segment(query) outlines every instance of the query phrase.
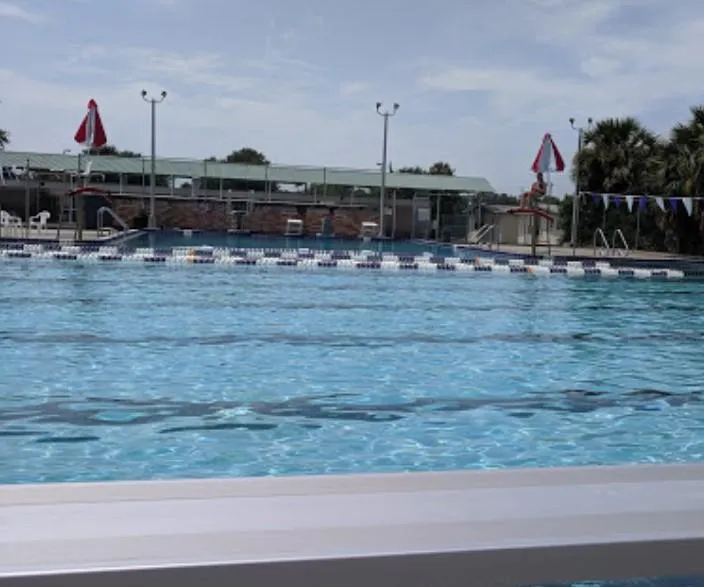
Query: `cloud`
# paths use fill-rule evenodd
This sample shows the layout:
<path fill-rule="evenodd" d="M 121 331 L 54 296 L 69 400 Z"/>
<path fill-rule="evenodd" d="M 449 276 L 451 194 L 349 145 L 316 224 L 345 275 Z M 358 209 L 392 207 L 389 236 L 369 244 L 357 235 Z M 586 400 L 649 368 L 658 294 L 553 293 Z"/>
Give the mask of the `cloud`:
<path fill-rule="evenodd" d="M 10 2 L 0 1 L 0 18 L 5 19 L 14 19 L 23 20 L 31 23 L 38 24 L 44 20 L 43 16 L 39 13 L 33 12 L 21 7 L 19 4 Z"/>
<path fill-rule="evenodd" d="M 573 140 L 566 129 L 568 117 L 584 118 L 629 115 L 646 116 L 668 102 L 695 103 L 701 98 L 700 80 L 704 75 L 704 65 L 698 57 L 704 47 L 704 18 L 694 19 L 662 15 L 649 21 L 649 26 L 622 26 L 620 34 L 614 34 L 615 23 L 627 7 L 653 11 L 656 4 L 650 0 L 630 0 L 626 2 L 562 0 L 529 0 L 521 5 L 504 0 L 492 3 L 482 16 L 505 11 L 510 3 L 513 11 L 507 28 L 493 31 L 497 36 L 488 43 L 510 44 L 510 55 L 495 59 L 489 53 L 492 47 L 467 52 L 478 56 L 455 60 L 426 62 L 418 66 L 417 85 L 436 95 L 449 94 L 482 97 L 486 119 L 494 123 L 487 146 L 510 157 L 515 150 L 516 130 L 534 128 L 536 150 L 540 127 L 556 134 L 565 154 L 571 156 Z M 675 118 L 688 116 L 685 110 L 673 114 L 657 130 L 665 130 Z M 558 181 L 559 188 L 565 191 L 570 187 L 564 177 Z M 530 158 L 527 149 L 524 155 L 525 169 Z M 526 52 L 541 58 L 526 60 Z M 500 166 L 488 164 L 498 172 Z"/>
<path fill-rule="evenodd" d="M 362 93 L 366 92 L 370 89 L 369 84 L 365 82 L 358 81 L 356 82 L 343 82 L 340 86 L 339 92 L 341 96 L 345 97 L 352 96 Z"/>
<path fill-rule="evenodd" d="M 572 158 L 576 137 L 567 120 L 635 114 L 656 130 L 666 131 L 674 121 L 687 118 L 687 107 L 700 99 L 704 65 L 698 58 L 704 48 L 704 15 L 699 19 L 699 1 L 614 0 L 446 0 L 441 11 L 431 5 L 387 14 L 396 0 L 380 5 L 373 20 L 365 7 L 310 0 L 305 11 L 278 0 L 263 0 L 249 8 L 245 20 L 234 4 L 225 0 L 178 0 L 145 30 L 143 11 L 86 10 L 76 0 L 71 4 L 34 0 L 33 9 L 47 11 L 46 23 L 73 22 L 72 28 L 91 32 L 80 45 L 69 29 L 55 26 L 45 40 L 29 27 L 12 27 L 4 41 L 9 46 L 33 48 L 13 54 L 12 69 L 0 70 L 3 99 L 0 114 L 13 135 L 13 148 L 52 152 L 72 147 L 72 136 L 91 96 L 99 102 L 110 140 L 122 148 L 146 152 L 149 146 L 149 110 L 139 96 L 142 87 L 153 93 L 168 90 L 168 99 L 157 109 L 158 147 L 161 155 L 201 157 L 224 154 L 245 145 L 261 149 L 276 163 L 374 168 L 381 152 L 382 120 L 373 112 L 376 100 L 401 103 L 401 111 L 391 120 L 389 154 L 395 167 L 447 160 L 462 174 L 486 176 L 499 189 L 514 192 L 531 182 L 529 168 L 544 132 L 551 132 L 566 159 Z M 8 6 L 30 10 L 25 3 L 0 3 L 0 15 L 10 16 Z M 555 178 L 557 194 L 570 190 L 568 177 Z M 162 0 L 148 0 L 155 11 Z"/>

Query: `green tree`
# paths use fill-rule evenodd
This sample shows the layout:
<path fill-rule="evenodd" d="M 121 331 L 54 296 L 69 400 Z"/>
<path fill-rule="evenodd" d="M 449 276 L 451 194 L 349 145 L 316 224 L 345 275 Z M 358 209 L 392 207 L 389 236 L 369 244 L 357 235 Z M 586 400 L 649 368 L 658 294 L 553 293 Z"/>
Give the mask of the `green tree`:
<path fill-rule="evenodd" d="M 653 193 L 658 187 L 662 166 L 660 162 L 663 149 L 663 144 L 656 135 L 641 125 L 634 117 L 604 119 L 598 122 L 584 134 L 583 148 L 575 156 L 571 173 L 574 181 L 579 177 L 580 191 L 587 192 L 623 194 L 638 194 Z M 591 243 L 595 230 L 602 227 L 608 239 L 617 228 L 621 229 L 629 242 L 634 242 L 636 230 L 636 216 L 624 208 L 612 205 L 605 209 L 602 201 L 596 202 L 583 196 L 580 200 L 580 227 L 578 238 L 580 244 Z M 572 198 L 565 198 L 561 207 L 561 228 L 567 240 L 571 236 Z"/>
<path fill-rule="evenodd" d="M 100 156 L 109 156 L 127 158 L 141 158 L 143 154 L 127 150 L 119 150 L 116 146 L 108 144 L 100 148 L 96 152 L 93 150 L 84 149 L 82 152 L 84 154 L 96 154 Z"/>
<path fill-rule="evenodd" d="M 429 168 L 427 173 L 431 175 L 438 175 L 453 176 L 455 175 L 455 171 L 448 162 L 439 161 L 432 164 Z"/>
<path fill-rule="evenodd" d="M 10 142 L 10 135 L 9 131 L 2 129 L 0 129 L 0 150 L 4 150 L 6 147 Z"/>
<path fill-rule="evenodd" d="M 622 229 L 631 246 L 637 238 L 638 248 L 693 254 L 704 254 L 704 218 L 698 198 L 704 196 L 704 106 L 691 107 L 689 121 L 674 126 L 666 138 L 659 138 L 632 117 L 602 120 L 586 133 L 584 148 L 573 160 L 572 179 L 578 178 L 583 192 L 629 195 L 656 195 L 694 198 L 691 216 L 678 201 L 663 212 L 650 198 L 645 206 L 629 211 L 626 205 L 613 203 L 605 210 L 601 197 L 594 200 L 589 197 L 581 198 L 579 244 L 590 244 L 595 230 L 601 227 L 609 238 L 617 228 Z M 561 222 L 565 234 L 569 238 L 572 212 L 572 198 L 566 198 L 562 206 Z"/>
<path fill-rule="evenodd" d="M 266 156 L 262 152 L 250 147 L 245 147 L 232 152 L 223 159 L 223 162 L 228 163 L 234 163 L 254 165 L 269 165 L 270 162 Z"/>
<path fill-rule="evenodd" d="M 399 168 L 396 172 L 402 174 L 406 174 L 423 175 L 427 173 L 426 170 L 421 167 L 416 165 L 417 166 L 408 166 Z"/>
<path fill-rule="evenodd" d="M 212 156 L 206 159 L 206 161 L 261 166 L 270 165 L 270 161 L 262 151 L 249 147 L 245 147 L 233 151 L 225 157 L 221 159 Z M 261 192 L 266 190 L 265 182 L 241 180 L 224 179 L 222 182 L 222 187 L 224 191 L 243 192 L 252 190 Z M 219 190 L 221 186 L 221 180 L 214 178 L 208 178 L 205 183 L 205 187 L 212 190 Z M 277 191 L 277 185 L 273 182 L 268 186 L 271 191 Z"/>

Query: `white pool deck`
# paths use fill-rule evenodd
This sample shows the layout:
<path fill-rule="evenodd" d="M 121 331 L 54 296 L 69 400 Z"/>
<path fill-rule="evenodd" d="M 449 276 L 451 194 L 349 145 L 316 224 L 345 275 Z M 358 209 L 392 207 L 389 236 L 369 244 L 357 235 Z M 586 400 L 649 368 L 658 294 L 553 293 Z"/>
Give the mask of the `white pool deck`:
<path fill-rule="evenodd" d="M 559 581 L 695 574 L 704 575 L 704 465 L 589 468 L 186 481 L 0 486 L 0 586 L 100 587 L 105 586 L 226 586 L 389 587 L 513 587 Z"/>

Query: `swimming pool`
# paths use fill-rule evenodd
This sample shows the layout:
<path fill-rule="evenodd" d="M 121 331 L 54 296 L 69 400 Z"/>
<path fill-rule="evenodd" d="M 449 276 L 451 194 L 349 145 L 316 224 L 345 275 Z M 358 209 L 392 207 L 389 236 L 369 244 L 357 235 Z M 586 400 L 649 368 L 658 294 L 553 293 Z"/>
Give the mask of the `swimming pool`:
<path fill-rule="evenodd" d="M 701 461 L 704 456 L 704 412 L 700 359 L 704 320 L 699 310 L 702 284 L 684 281 L 593 281 L 476 274 L 473 278 L 450 275 L 360 272 L 298 272 L 279 267 L 230 270 L 215 266 L 181 268 L 142 264 L 96 264 L 19 261 L 0 263 L 0 436 L 7 456 L 0 465 L 0 483 L 439 470 L 443 469 Z"/>
<path fill-rule="evenodd" d="M 210 231 L 158 230 L 160 231 L 146 231 L 125 243 L 128 248 L 141 247 L 162 248 L 179 247 L 194 247 L 207 246 L 236 249 L 296 249 L 307 248 L 312 250 L 341 251 L 371 250 L 382 253 L 413 254 L 422 254 L 428 252 L 440 255 L 451 255 L 453 251 L 452 245 L 418 240 L 374 240 L 366 242 L 360 239 L 300 237 L 292 237 L 258 234 L 244 234 Z"/>

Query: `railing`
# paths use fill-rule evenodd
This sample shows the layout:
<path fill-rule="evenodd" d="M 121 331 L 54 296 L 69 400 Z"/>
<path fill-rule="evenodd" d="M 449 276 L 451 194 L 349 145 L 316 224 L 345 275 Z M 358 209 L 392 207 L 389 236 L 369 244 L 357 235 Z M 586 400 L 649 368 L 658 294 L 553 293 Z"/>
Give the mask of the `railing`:
<path fill-rule="evenodd" d="M 613 235 L 612 242 L 612 253 L 615 255 L 624 256 L 628 256 L 630 252 L 629 246 L 621 229 L 616 229 Z M 619 245 L 620 240 L 620 247 Z"/>
<path fill-rule="evenodd" d="M 103 233 L 108 230 L 104 223 L 104 217 L 106 213 L 125 231 L 129 230 L 129 226 L 123 219 L 119 217 L 115 211 L 111 208 L 107 206 L 103 206 L 97 210 L 97 231 L 99 235 Z"/>
<path fill-rule="evenodd" d="M 468 240 L 469 244 L 481 244 L 481 241 L 490 234 L 491 234 L 495 227 L 495 224 L 485 224 L 476 231 Z"/>
<path fill-rule="evenodd" d="M 155 191 L 155 197 L 159 199 L 172 199 L 196 201 L 200 200 L 229 202 L 248 201 L 253 205 L 259 203 L 267 203 L 297 205 L 313 205 L 343 207 L 378 207 L 379 200 L 378 196 L 355 194 L 331 195 L 323 196 L 319 194 L 302 192 L 244 191 L 232 191 L 216 189 L 198 189 L 156 186 Z M 110 192 L 112 197 L 144 198 L 149 196 L 149 186 L 94 182 L 90 185 L 98 185 L 102 189 Z M 71 184 L 59 181 L 45 181 L 44 188 L 53 192 L 64 193 L 70 188 Z M 398 199 L 399 206 L 403 203 L 412 201 Z"/>
<path fill-rule="evenodd" d="M 503 470 L 383 475 L 262 478 L 191 481 L 0 486 L 0 587 L 171 585 L 177 587 L 206 584 L 210 587 L 241 585 L 264 587 L 299 585 L 334 587 L 428 587 L 505 587 L 704 574 L 704 465 L 643 466 Z"/>
<path fill-rule="evenodd" d="M 601 228 L 597 228 L 594 234 L 593 240 L 593 244 L 594 256 L 600 255 L 601 256 L 609 255 L 611 252 L 611 248 L 607 239 L 602 229 Z"/>

